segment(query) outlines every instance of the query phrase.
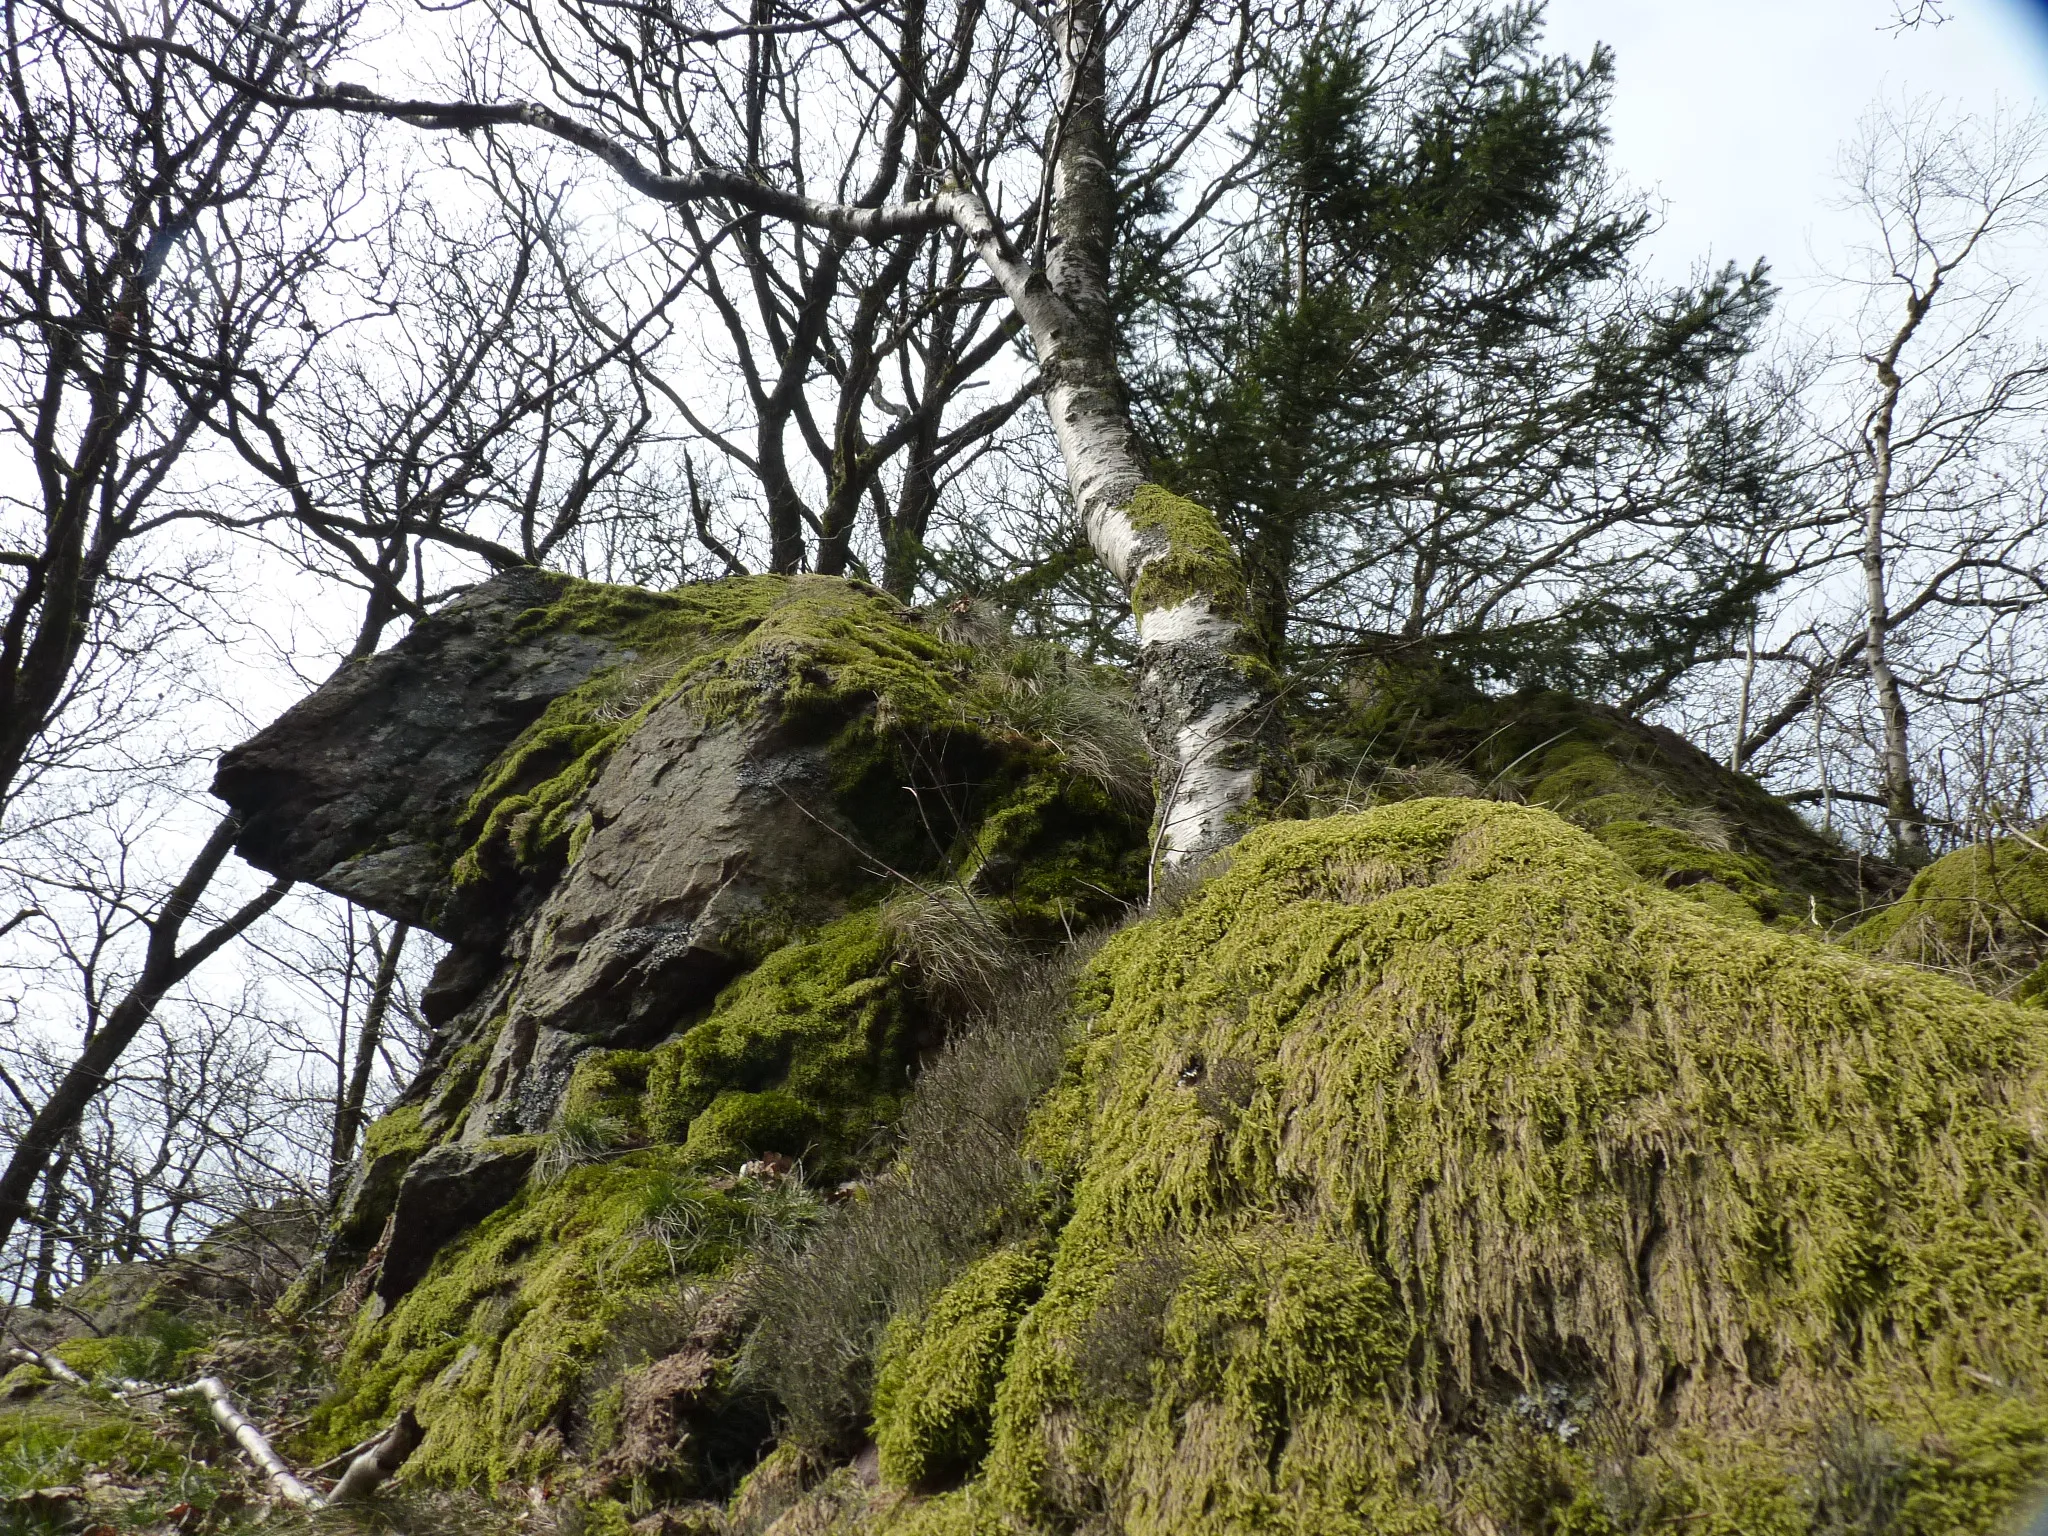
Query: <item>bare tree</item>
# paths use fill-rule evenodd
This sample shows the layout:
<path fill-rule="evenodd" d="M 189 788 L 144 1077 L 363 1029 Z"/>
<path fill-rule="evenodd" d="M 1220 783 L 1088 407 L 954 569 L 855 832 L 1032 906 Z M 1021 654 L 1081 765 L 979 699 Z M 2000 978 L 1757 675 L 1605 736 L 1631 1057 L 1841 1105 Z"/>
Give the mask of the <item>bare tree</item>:
<path fill-rule="evenodd" d="M 856 142 L 815 183 L 725 151 L 749 133 L 748 103 L 728 96 L 714 51 L 772 34 L 808 36 L 808 57 L 832 64 L 815 84 L 839 94 L 855 124 L 916 117 L 925 85 L 901 41 L 981 28 L 979 0 L 905 30 L 901 12 L 861 6 L 821 18 L 766 4 L 727 27 L 659 22 L 692 68 L 670 69 L 636 32 L 631 47 L 567 58 L 576 89 L 508 99 L 399 99 L 350 83 L 293 92 L 237 69 L 232 61 L 177 38 L 131 39 L 128 46 L 176 62 L 277 108 L 383 117 L 442 131 L 523 127 L 589 152 L 645 197 L 668 207 L 811 229 L 843 240 L 960 239 L 1003 294 L 1031 348 L 1073 501 L 1091 547 L 1129 597 L 1138 635 L 1137 695 L 1160 762 L 1162 850 L 1170 862 L 1201 855 L 1230 841 L 1259 784 L 1273 688 L 1246 630 L 1244 580 L 1208 510 L 1148 488 L 1125 397 L 1110 284 L 1123 205 L 1172 177 L 1214 130 L 1249 70 L 1257 30 L 1279 18 L 1222 0 L 1066 0 L 1051 9 L 1020 5 L 1035 69 L 983 54 L 973 62 L 989 117 L 1003 128 L 978 164 L 966 117 L 942 113 L 931 176 L 908 187 L 883 174 L 887 140 Z M 651 122 L 633 82 L 642 75 L 665 82 L 679 108 Z M 1024 210 L 1002 213 L 1003 169 L 1023 169 Z M 791 146 L 789 155 L 837 153 L 828 139 Z M 545 55 L 559 34 L 545 29 L 522 40 Z M 810 88 L 792 76 L 782 90 Z"/>
<path fill-rule="evenodd" d="M 33 1192 L 78 1131 L 91 1104 L 114 1078 L 118 1063 L 172 991 L 278 902 L 290 883 L 282 880 L 227 913 L 202 914 L 201 902 L 230 851 L 239 826 L 233 818 L 222 818 L 168 895 L 138 911 L 119 860 L 105 879 L 96 881 L 46 869 L 40 878 L 83 902 L 90 920 L 73 928 L 52 925 L 61 963 L 75 974 L 84 1011 L 80 1047 L 34 1106 L 17 1084 L 14 1095 L 26 1113 L 0 1175 L 0 1244 L 4 1244 L 18 1222 L 38 1219 Z M 129 971 L 120 963 L 125 940 L 136 929 L 144 940 L 139 964 Z M 186 934 L 196 915 L 204 925 L 195 938 Z M 63 1179 L 50 1180 L 51 1200 Z"/>
<path fill-rule="evenodd" d="M 564 186 L 543 167 L 487 147 L 484 154 L 439 167 L 438 198 L 401 194 L 373 243 L 378 299 L 289 370 L 250 374 L 214 408 L 213 423 L 262 479 L 254 510 L 243 518 L 328 582 L 364 593 L 363 622 L 349 655 L 372 652 L 393 622 L 415 620 L 475 570 L 578 562 L 579 542 L 595 523 L 633 519 L 652 495 L 639 470 L 652 438 L 654 417 L 641 369 L 642 354 L 665 334 L 673 289 L 630 317 L 606 325 L 592 292 L 591 259 L 573 248 Z"/>
<path fill-rule="evenodd" d="M 1760 655 L 1796 679 L 1738 740 L 1734 760 L 1748 765 L 1800 721 L 1839 695 L 1842 732 L 1859 740 L 1873 772 L 1794 791 L 1804 798 L 1879 807 L 1894 854 L 1910 863 L 1930 855 L 1926 776 L 1946 773 L 1916 739 L 1915 718 L 1923 710 L 1952 716 L 1965 733 L 1995 702 L 2039 695 L 2048 677 L 2038 618 L 2048 610 L 2048 509 L 2039 432 L 2048 415 L 2048 345 L 2025 336 L 2025 282 L 2012 273 L 2011 241 L 2048 229 L 2048 132 L 2039 118 L 1951 116 L 1939 103 L 1910 101 L 1873 111 L 1844 157 L 1851 206 L 1863 214 L 1872 240 L 1848 281 L 1861 299 L 1852 347 L 1819 382 L 1819 466 L 1841 535 L 1832 555 L 1854 572 L 1854 605 L 1841 602 L 1851 588 L 1825 574 L 1806 599 L 1814 614 L 1797 634 Z M 1975 814 L 1951 804 L 1950 823 Z M 1867 688 L 1868 715 L 1854 700 Z"/>
<path fill-rule="evenodd" d="M 7 810 L 20 777 L 43 761 L 46 735 L 73 697 L 81 655 L 103 623 L 110 587 L 131 602 L 152 593 L 175 602 L 179 569 L 154 560 L 169 525 L 208 514 L 206 498 L 180 494 L 176 474 L 210 411 L 259 356 L 298 339 L 305 283 L 336 236 L 335 203 L 347 201 L 347 171 L 318 185 L 279 179 L 312 128 L 254 97 L 122 46 L 124 8 L 95 0 L 71 10 L 57 0 L 23 0 L 4 9 L 5 99 L 0 131 L 0 432 L 25 492 L 0 501 L 0 812 Z M 245 19 L 202 4 L 171 4 L 155 20 L 170 36 L 233 60 L 239 72 L 273 90 L 329 57 L 346 17 L 314 18 L 299 0 L 262 0 Z"/>

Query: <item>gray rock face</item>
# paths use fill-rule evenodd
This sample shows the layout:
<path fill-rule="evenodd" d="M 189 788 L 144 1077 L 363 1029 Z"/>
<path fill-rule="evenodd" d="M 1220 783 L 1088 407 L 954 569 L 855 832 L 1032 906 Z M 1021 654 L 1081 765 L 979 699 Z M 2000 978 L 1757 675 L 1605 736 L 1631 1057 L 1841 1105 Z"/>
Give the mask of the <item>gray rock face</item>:
<path fill-rule="evenodd" d="M 623 655 L 621 647 L 602 637 L 559 631 L 515 639 L 520 616 L 557 599 L 569 579 L 549 573 L 525 570 L 498 574 L 422 622 L 391 650 L 350 665 L 259 734 L 222 757 L 212 791 L 246 818 L 235 850 L 257 868 L 302 880 L 455 941 L 495 950 L 515 912 L 451 902 L 448 872 L 454 826 L 485 770 L 550 703 Z"/>
<path fill-rule="evenodd" d="M 590 822 L 573 862 L 544 889 L 516 873 L 455 890 L 448 871 L 462 840 L 457 828 L 478 782 L 552 700 L 634 653 L 618 643 L 571 632 L 528 634 L 521 617 L 560 598 L 567 579 L 531 571 L 499 575 L 418 626 L 387 653 L 350 667 L 222 761 L 214 791 L 247 818 L 238 851 L 261 868 L 295 876 L 453 941 L 421 1003 L 436 1032 L 420 1075 L 404 1094 L 432 1150 L 370 1159 L 358 1168 L 330 1231 L 331 1258 L 363 1253 L 392 1219 L 376 1290 L 389 1302 L 419 1281 L 439 1246 L 513 1197 L 535 1154 L 500 1140 L 547 1130 L 578 1057 L 596 1047 L 647 1046 L 694 1022 L 753 953 L 748 930 L 837 917 L 848 891 L 868 877 L 850 839 L 836 832 L 826 716 L 793 728 L 766 697 L 758 712 L 709 726 L 680 698 L 659 707 L 614 751 L 580 805 Z"/>
<path fill-rule="evenodd" d="M 766 718 L 706 728 L 679 702 L 661 708 L 616 752 L 585 802 L 594 826 L 578 858 L 513 944 L 524 965 L 522 981 L 463 1131 L 465 1141 L 538 1130 L 549 1122 L 576 1057 L 591 1047 L 639 1047 L 668 1035 L 703 1010 L 744 959 L 735 937 L 778 905 L 806 904 L 814 916 L 834 915 L 857 862 L 851 848 L 830 830 L 830 770 L 821 746 L 794 739 Z"/>
<path fill-rule="evenodd" d="M 425 1152 L 411 1165 L 399 1187 L 390 1240 L 376 1284 L 376 1294 L 389 1303 L 403 1295 L 426 1274 L 434 1255 L 446 1240 L 507 1204 L 518 1192 L 535 1163 L 535 1147 L 526 1143 L 478 1147 L 440 1146 Z"/>

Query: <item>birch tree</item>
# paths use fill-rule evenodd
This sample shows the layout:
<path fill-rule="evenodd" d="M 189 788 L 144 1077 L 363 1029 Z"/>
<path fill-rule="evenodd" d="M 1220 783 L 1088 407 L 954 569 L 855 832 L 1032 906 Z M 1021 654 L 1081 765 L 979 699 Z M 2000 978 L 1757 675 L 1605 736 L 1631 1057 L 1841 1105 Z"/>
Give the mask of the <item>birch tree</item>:
<path fill-rule="evenodd" d="M 1789 681 L 1739 740 L 1734 760 L 1749 764 L 1836 695 L 1872 771 L 1856 782 L 1798 786 L 1795 798 L 1870 804 L 1880 811 L 1893 855 L 1914 864 L 1931 855 L 1926 776 L 1941 771 L 1915 720 L 1953 716 L 1966 737 L 2004 701 L 2038 695 L 2046 683 L 2039 620 L 2048 610 L 2048 464 L 2039 433 L 2048 420 L 2048 342 L 2028 333 L 2026 243 L 2048 231 L 2048 128 L 2039 117 L 1958 114 L 1936 101 L 1882 105 L 1868 116 L 1843 156 L 1848 206 L 1861 215 L 1868 242 L 1843 280 L 1856 303 L 1847 344 L 1818 383 L 1816 473 L 1836 531 L 1832 577 L 1818 583 L 1821 614 L 1763 658 Z M 1976 810 L 1950 802 L 1948 820 L 1973 818 Z"/>
<path fill-rule="evenodd" d="M 181 63 L 272 108 L 378 117 L 439 131 L 526 129 L 594 156 L 633 191 L 669 210 L 816 230 L 843 242 L 959 241 L 1003 298 L 1028 346 L 1075 510 L 1092 550 L 1129 598 L 1137 639 L 1136 689 L 1157 759 L 1161 855 L 1173 865 L 1231 842 L 1259 790 L 1276 684 L 1248 634 L 1245 580 L 1211 512 L 1148 483 L 1129 415 L 1111 290 L 1121 205 L 1166 183 L 1208 148 L 1282 17 L 1241 0 L 1070 0 L 994 13 L 972 0 L 945 12 L 858 5 L 821 18 L 765 0 L 741 16 L 644 8 L 632 14 L 662 45 L 574 51 L 574 30 L 506 28 L 513 40 L 546 56 L 545 91 L 459 97 L 390 96 L 362 83 L 319 81 L 299 92 L 247 74 L 216 53 L 170 38 L 123 34 L 119 46 Z M 829 128 L 783 147 L 775 161 L 746 154 L 752 106 L 729 96 L 716 51 L 772 36 L 807 36 L 822 77 L 780 81 L 782 91 L 833 90 L 844 105 L 835 123 L 929 122 L 918 142 L 855 134 L 830 175 L 799 180 L 792 163 L 839 149 Z M 928 115 L 922 50 L 945 53 L 948 38 L 958 65 L 979 80 L 978 96 Z M 1228 171 L 1209 175 L 1185 218 L 1195 221 L 1232 185 Z M 978 151 L 970 126 L 977 113 L 996 125 Z M 916 176 L 896 177 L 897 161 L 915 164 Z"/>

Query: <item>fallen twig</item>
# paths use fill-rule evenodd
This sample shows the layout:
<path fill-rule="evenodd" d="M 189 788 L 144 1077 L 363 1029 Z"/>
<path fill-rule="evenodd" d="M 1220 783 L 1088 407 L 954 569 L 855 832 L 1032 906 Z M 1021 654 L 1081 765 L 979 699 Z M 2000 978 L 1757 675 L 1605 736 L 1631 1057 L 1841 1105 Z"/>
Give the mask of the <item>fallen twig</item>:
<path fill-rule="evenodd" d="M 189 1385 L 168 1389 L 171 1395 L 196 1395 L 206 1401 L 214 1419 L 258 1469 L 273 1492 L 281 1499 L 300 1507 L 319 1508 L 326 1502 L 321 1495 L 305 1484 L 277 1454 L 259 1428 L 238 1410 L 219 1377 L 204 1376 Z"/>
<path fill-rule="evenodd" d="M 57 1379 L 75 1387 L 84 1388 L 90 1386 L 85 1378 L 54 1355 L 47 1355 L 23 1344 L 8 1349 L 8 1357 L 38 1367 Z"/>
<path fill-rule="evenodd" d="M 311 1476 L 346 1465 L 332 1491 L 322 1494 L 306 1482 L 280 1457 L 260 1428 L 239 1411 L 221 1378 L 205 1375 L 186 1385 L 170 1385 L 122 1379 L 112 1383 L 113 1394 L 125 1400 L 147 1396 L 196 1396 L 205 1401 L 212 1416 L 254 1466 L 277 1497 L 298 1507 L 315 1509 L 360 1501 L 390 1479 L 419 1446 L 425 1433 L 410 1409 L 404 1410 L 391 1426 L 306 1474 Z M 67 1385 L 87 1390 L 92 1383 L 61 1360 L 25 1345 L 9 1348 L 8 1357 L 36 1366 Z"/>

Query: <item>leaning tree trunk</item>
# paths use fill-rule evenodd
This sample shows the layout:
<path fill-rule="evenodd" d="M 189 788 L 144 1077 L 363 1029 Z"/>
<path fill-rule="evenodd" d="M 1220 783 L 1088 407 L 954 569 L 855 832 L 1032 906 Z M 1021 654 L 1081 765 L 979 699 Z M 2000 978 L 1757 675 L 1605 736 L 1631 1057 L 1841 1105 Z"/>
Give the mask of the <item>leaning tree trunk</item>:
<path fill-rule="evenodd" d="M 1056 18 L 1066 107 L 1054 171 L 1049 268 L 1041 276 L 1008 252 L 985 205 L 961 193 L 948 198 L 952 212 L 1019 311 L 1032 341 L 1072 496 L 1093 550 L 1130 597 L 1139 644 L 1136 693 L 1158 770 L 1157 848 L 1168 867 L 1198 860 L 1235 840 L 1260 789 L 1274 724 L 1276 681 L 1250 631 L 1247 583 L 1235 554 L 1209 509 L 1146 481 L 1119 368 L 1110 291 L 1111 251 L 1117 223 L 1114 162 L 1104 116 L 1106 85 L 1100 0 L 1073 0 Z"/>

